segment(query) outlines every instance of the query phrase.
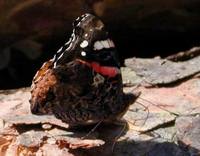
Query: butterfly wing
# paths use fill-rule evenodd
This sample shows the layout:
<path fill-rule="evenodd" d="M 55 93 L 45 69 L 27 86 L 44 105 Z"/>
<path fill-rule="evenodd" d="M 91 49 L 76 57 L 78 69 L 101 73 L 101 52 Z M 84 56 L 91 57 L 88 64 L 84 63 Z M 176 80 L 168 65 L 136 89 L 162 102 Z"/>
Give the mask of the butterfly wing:
<path fill-rule="evenodd" d="M 45 74 L 47 71 L 53 67 L 53 60 L 52 59 L 44 63 L 40 69 L 38 70 L 33 79 L 32 83 L 34 84 L 38 82 Z"/>
<path fill-rule="evenodd" d="M 53 98 L 51 93 L 51 89 L 56 83 L 56 78 L 53 72 L 53 60 L 48 60 L 50 61 L 45 62 L 41 68 L 38 71 L 34 77 L 32 82 L 31 91 L 31 97 L 30 101 L 31 107 L 31 111 L 34 113 L 38 112 L 39 106 L 37 105 L 45 105 L 48 101 L 49 99 Z M 42 107 L 45 109 L 41 110 L 39 111 L 42 112 L 46 114 L 49 114 L 51 111 L 50 105 L 46 105 L 49 108 Z"/>

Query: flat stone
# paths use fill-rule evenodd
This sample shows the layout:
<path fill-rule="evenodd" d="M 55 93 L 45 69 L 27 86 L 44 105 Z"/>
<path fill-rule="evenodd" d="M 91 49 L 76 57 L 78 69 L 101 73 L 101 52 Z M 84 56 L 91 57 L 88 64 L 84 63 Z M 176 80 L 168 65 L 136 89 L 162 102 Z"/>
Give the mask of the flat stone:
<path fill-rule="evenodd" d="M 126 87 L 124 90 L 127 92 L 140 91 L 141 95 L 133 105 L 131 105 L 128 111 L 124 117 L 129 124 L 132 129 L 142 132 L 145 132 L 162 128 L 163 126 L 165 127 L 169 125 L 174 124 L 177 116 L 188 115 L 194 115 L 200 113 L 200 79 L 197 77 L 195 77 L 182 83 L 178 84 L 174 86 L 155 88 L 148 88 L 141 86 L 137 88 L 131 87 Z"/>
<path fill-rule="evenodd" d="M 21 126 L 19 125 L 28 125 L 45 124 L 49 124 L 63 128 L 69 128 L 69 125 L 56 118 L 55 116 L 51 115 L 42 115 L 40 116 L 29 114 L 25 115 L 12 115 L 4 117 L 3 116 L 4 121 L 8 123 L 9 124 Z"/>
<path fill-rule="evenodd" d="M 148 88 L 141 86 L 136 89 L 142 93 L 139 98 L 138 98 L 136 103 L 138 102 L 142 104 L 146 107 L 147 107 L 150 112 L 158 113 L 163 112 L 167 112 L 172 115 L 178 116 L 185 115 L 193 115 L 200 113 L 200 79 L 197 77 L 195 77 L 183 82 L 176 85 L 172 85 L 167 87 Z M 130 87 L 128 90 L 131 91 Z"/>
<path fill-rule="evenodd" d="M 168 126 L 163 126 L 163 128 L 159 128 L 149 133 L 156 138 L 161 138 L 166 141 L 169 142 L 175 142 L 177 141 L 175 135 L 176 137 L 176 129 L 174 125 L 174 123 Z"/>
<path fill-rule="evenodd" d="M 176 116 L 167 112 L 163 110 L 158 111 L 160 112 L 155 112 L 151 110 L 148 112 L 149 107 L 145 110 L 144 106 L 143 109 L 139 104 L 135 103 L 137 104 L 132 105 L 129 110 L 125 115 L 124 117 L 125 119 L 129 124 L 130 128 L 136 130 L 140 132 L 145 132 L 150 131 L 161 126 L 175 121 L 176 117 Z"/>
<path fill-rule="evenodd" d="M 40 147 L 44 140 L 47 135 L 45 132 L 41 131 L 35 131 L 31 130 L 33 131 L 29 131 L 22 134 L 17 137 L 16 143 L 17 145 L 29 148 Z"/>
<path fill-rule="evenodd" d="M 132 86 L 140 84 L 142 81 L 142 79 L 138 76 L 136 74 L 131 68 L 125 67 L 121 67 L 121 68 L 123 83 L 125 86 Z"/>
<path fill-rule="evenodd" d="M 199 115 L 195 117 L 193 116 L 191 116 L 181 117 L 176 120 L 177 136 L 178 141 L 180 145 L 184 149 L 189 151 L 190 155 L 194 155 L 195 156 L 200 155 L 200 117 Z"/>
<path fill-rule="evenodd" d="M 0 114 L 1 117 L 9 115 L 9 114 L 14 115 L 22 115 L 30 113 L 30 111 L 29 106 L 30 108 L 29 100 L 31 95 L 30 92 L 30 88 L 20 88 L 22 89 L 10 90 L 5 91 L 0 90 L 0 105 L 5 109 L 1 109 Z"/>
<path fill-rule="evenodd" d="M 195 74 L 200 73 L 200 56 L 199 56 L 190 60 L 182 62 L 175 62 L 169 61 L 165 59 L 156 58 L 152 59 L 132 58 L 125 60 L 125 65 L 135 71 L 137 75 L 143 77 L 143 81 L 144 81 L 148 84 L 156 85 L 165 84 L 169 84 L 186 78 Z"/>

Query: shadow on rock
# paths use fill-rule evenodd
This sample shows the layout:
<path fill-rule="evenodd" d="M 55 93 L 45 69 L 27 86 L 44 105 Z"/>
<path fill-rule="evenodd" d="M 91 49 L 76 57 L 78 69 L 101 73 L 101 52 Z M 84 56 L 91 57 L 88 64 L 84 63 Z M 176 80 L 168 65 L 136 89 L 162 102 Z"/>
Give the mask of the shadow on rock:
<path fill-rule="evenodd" d="M 95 148 L 88 151 L 84 150 L 77 152 L 76 153 L 75 155 L 79 156 L 81 151 L 81 154 L 89 156 L 97 155 L 101 154 L 103 156 L 112 156 L 110 155 L 117 156 L 191 156 L 191 154 L 186 150 L 182 150 L 179 146 L 174 143 L 168 142 L 164 142 L 160 143 L 155 141 L 145 141 L 141 142 L 129 141 L 120 141 L 122 142 L 118 142 L 115 146 L 114 151 L 112 151 L 112 147 L 111 145 L 106 143 L 104 146 Z M 194 156 L 198 156 L 198 154 L 196 155 L 192 155 Z"/>
<path fill-rule="evenodd" d="M 90 156 L 102 154 L 100 155 L 105 156 L 156 156 L 189 156 L 191 155 L 187 148 L 182 148 L 176 144 L 172 142 L 165 142 L 161 139 L 157 138 L 155 138 L 145 141 L 139 141 L 141 136 L 133 136 L 133 138 L 132 139 L 130 134 L 126 135 L 128 130 L 128 126 L 124 130 L 124 125 L 118 126 L 120 125 L 108 125 L 102 124 L 94 131 L 95 132 L 88 137 L 91 139 L 95 136 L 97 138 L 105 141 L 105 143 L 103 146 L 95 147 L 90 149 L 86 149 L 70 150 L 70 152 L 77 156 L 81 155 L 82 156 Z M 90 126 L 88 127 L 84 127 L 88 130 L 92 128 Z M 80 129 L 79 129 L 77 134 L 81 133 L 80 132 Z M 114 140 L 118 137 L 118 141 Z M 81 129 L 84 131 L 85 133 L 85 129 Z M 74 136 L 78 136 L 76 134 L 76 132 Z M 197 151 L 194 148 L 193 151 Z M 193 156 L 197 156 L 199 155 L 195 155 Z M 123 123 L 126 124 L 128 123 Z"/>

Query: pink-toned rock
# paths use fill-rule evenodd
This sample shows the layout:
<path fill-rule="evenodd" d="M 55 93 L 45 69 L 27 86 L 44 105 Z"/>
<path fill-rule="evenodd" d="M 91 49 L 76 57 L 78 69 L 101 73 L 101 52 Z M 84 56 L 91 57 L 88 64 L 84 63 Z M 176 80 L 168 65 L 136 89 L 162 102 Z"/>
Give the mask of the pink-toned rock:
<path fill-rule="evenodd" d="M 131 127 L 137 130 L 142 132 L 151 130 L 164 124 L 173 124 L 178 116 L 187 115 L 191 115 L 200 113 L 200 81 L 198 76 L 180 83 L 176 85 L 170 85 L 166 87 L 153 87 L 147 88 L 143 86 L 138 87 L 136 90 L 140 91 L 141 95 L 138 99 L 134 105 L 131 105 L 129 110 L 125 116 L 125 120 L 132 122 Z M 126 91 L 129 92 L 134 88 L 128 87 L 130 88 L 126 88 Z"/>
<path fill-rule="evenodd" d="M 200 155 L 200 118 L 198 114 L 195 118 L 195 116 L 189 116 L 181 117 L 176 120 L 177 136 L 179 144 L 181 145 L 183 149 L 185 149 L 189 150 L 190 155 L 194 155 L 196 156 Z"/>
<path fill-rule="evenodd" d="M 166 87 L 154 88 L 150 88 L 140 87 L 139 89 L 142 93 L 141 98 L 137 101 L 142 103 L 146 106 L 148 106 L 149 110 L 156 113 L 162 111 L 167 111 L 172 114 L 177 115 L 190 115 L 195 114 L 200 112 L 200 93 L 199 95 L 200 89 L 200 80 L 198 77 L 194 78 L 188 80 L 180 83 L 179 85 L 174 85 Z"/>

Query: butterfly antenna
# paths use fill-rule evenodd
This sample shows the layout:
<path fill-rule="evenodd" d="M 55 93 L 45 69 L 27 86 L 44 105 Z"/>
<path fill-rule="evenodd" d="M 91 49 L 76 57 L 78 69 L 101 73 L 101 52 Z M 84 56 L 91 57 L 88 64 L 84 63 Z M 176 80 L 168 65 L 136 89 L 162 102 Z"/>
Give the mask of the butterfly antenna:
<path fill-rule="evenodd" d="M 144 107 L 144 111 L 148 110 L 147 111 L 147 114 L 145 118 L 146 119 L 141 118 L 143 119 L 137 119 L 133 122 L 135 123 L 128 121 L 128 122 L 135 126 L 136 121 L 138 120 L 145 120 L 144 121 L 142 125 L 143 127 L 146 123 L 149 117 L 150 112 L 149 111 L 148 106 L 146 106 L 143 104 L 137 101 L 135 102 L 137 103 L 143 107 Z M 133 110 L 131 109 L 128 110 L 133 112 Z"/>
<path fill-rule="evenodd" d="M 167 112 L 176 116 L 179 116 L 179 114 L 172 112 L 162 107 L 157 104 L 143 98 L 139 97 L 138 98 L 142 100 L 143 100 L 143 101 L 148 103 L 158 108 Z"/>

